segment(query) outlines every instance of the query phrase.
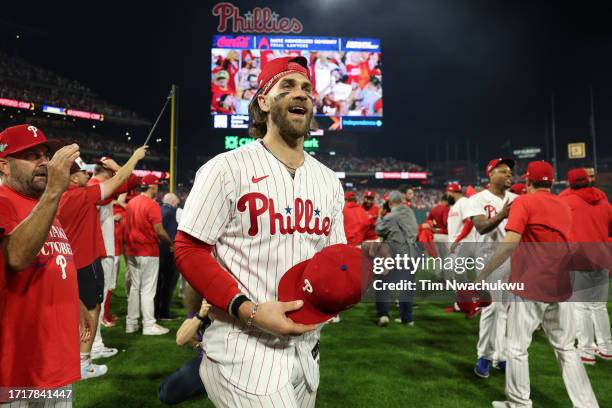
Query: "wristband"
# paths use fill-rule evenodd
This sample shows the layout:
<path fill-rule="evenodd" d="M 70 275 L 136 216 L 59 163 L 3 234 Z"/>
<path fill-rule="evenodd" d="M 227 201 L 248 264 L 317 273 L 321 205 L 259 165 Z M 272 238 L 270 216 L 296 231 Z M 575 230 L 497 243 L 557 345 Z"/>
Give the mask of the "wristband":
<path fill-rule="evenodd" d="M 197 313 L 193 316 L 196 318 L 203 324 L 206 323 L 205 317 L 200 316 L 199 313 Z"/>
<path fill-rule="evenodd" d="M 242 294 L 238 294 L 232 300 L 228 308 L 228 313 L 232 316 L 236 318 L 239 318 L 238 312 L 240 307 L 244 302 L 249 301 L 249 300 L 246 296 Z"/>
<path fill-rule="evenodd" d="M 251 309 L 250 315 L 246 323 L 248 327 L 254 326 L 253 325 L 253 321 L 258 309 L 258 305 L 259 306 L 256 302 L 253 307 Z"/>

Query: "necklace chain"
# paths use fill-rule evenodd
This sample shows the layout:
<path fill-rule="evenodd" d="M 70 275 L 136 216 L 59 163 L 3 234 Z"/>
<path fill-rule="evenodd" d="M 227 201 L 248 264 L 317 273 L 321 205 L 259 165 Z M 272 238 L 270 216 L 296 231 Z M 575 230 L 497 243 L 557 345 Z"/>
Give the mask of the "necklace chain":
<path fill-rule="evenodd" d="M 277 160 L 286 167 L 287 171 L 288 170 L 293 176 L 297 170 L 298 167 L 299 169 L 299 166 L 295 168 L 288 165 L 283 161 L 276 156 L 265 144 L 263 141 L 260 141 L 263 147 Z"/>

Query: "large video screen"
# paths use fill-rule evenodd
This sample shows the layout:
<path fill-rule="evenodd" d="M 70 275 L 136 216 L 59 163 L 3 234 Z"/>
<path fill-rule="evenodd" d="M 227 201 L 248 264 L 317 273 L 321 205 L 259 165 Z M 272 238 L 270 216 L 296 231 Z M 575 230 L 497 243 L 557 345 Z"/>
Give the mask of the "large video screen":
<path fill-rule="evenodd" d="M 345 130 L 351 131 L 381 129 L 383 124 L 382 57 L 380 41 L 376 39 L 288 36 L 215 35 L 213 39 L 211 67 L 211 118 L 213 127 L 219 129 L 248 129 L 248 106 L 257 90 L 257 78 L 263 66 L 272 59 L 284 56 L 303 56 L 308 59 L 313 83 L 316 121 L 323 132 Z"/>

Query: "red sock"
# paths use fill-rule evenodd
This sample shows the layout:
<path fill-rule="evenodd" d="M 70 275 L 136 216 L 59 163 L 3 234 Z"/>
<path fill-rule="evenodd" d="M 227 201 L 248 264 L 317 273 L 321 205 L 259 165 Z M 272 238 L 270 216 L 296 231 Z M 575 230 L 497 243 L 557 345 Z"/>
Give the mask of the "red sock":
<path fill-rule="evenodd" d="M 104 319 L 107 321 L 111 321 L 112 316 L 111 315 L 110 307 L 110 303 L 112 295 L 112 291 L 107 291 L 107 294 L 106 299 L 104 305 Z"/>

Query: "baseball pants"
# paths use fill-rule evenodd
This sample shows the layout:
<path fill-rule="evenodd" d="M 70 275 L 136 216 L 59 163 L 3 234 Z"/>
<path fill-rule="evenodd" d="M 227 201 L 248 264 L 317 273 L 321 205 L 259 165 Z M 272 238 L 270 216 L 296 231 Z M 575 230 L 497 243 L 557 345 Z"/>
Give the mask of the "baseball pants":
<path fill-rule="evenodd" d="M 108 256 L 100 258 L 99 257 L 102 268 L 104 277 L 104 288 L 102 305 L 104 305 L 106 301 L 107 295 L 109 290 L 114 290 L 116 286 L 116 279 L 117 275 L 114 273 L 114 256 Z M 103 341 L 101 334 L 101 330 L 102 322 L 104 315 L 103 310 L 99 315 L 99 319 L 93 345 L 94 349 L 99 348 L 104 346 Z"/>
<path fill-rule="evenodd" d="M 477 354 L 479 358 L 485 358 L 491 361 L 506 361 L 506 344 L 505 340 L 506 334 L 507 310 L 507 304 L 501 301 L 494 301 L 489 306 L 482 308 L 480 315 L 479 330 L 479 339 L 477 345 Z"/>
<path fill-rule="evenodd" d="M 582 356 L 594 359 L 594 349 L 597 348 L 603 354 L 612 355 L 612 335 L 610 329 L 610 322 L 607 307 L 607 301 L 609 290 L 609 277 L 607 269 L 598 271 L 572 271 L 573 287 L 574 291 L 572 299 L 576 322 L 576 337 L 578 341 L 578 348 Z"/>
<path fill-rule="evenodd" d="M 219 364 L 204 356 L 200 370 L 200 374 L 209 398 L 217 408 L 251 407 L 272 408 L 290 407 L 293 408 L 314 408 L 316 399 L 316 391 L 310 391 L 306 384 L 305 377 L 300 363 L 296 354 L 295 360 L 290 381 L 287 385 L 273 394 L 265 395 L 257 395 L 248 393 L 234 386 L 226 379 L 221 375 Z"/>
<path fill-rule="evenodd" d="M 5 408 L 72 408 L 72 398 L 70 399 L 52 399 L 30 400 L 18 400 L 8 403 L 0 403 L 0 407 Z M 54 391 L 63 391 L 68 392 L 69 390 L 72 394 L 72 384 L 67 386 L 58 388 L 51 390 Z"/>
<path fill-rule="evenodd" d="M 506 390 L 508 401 L 505 406 L 516 407 L 531 407 L 528 356 L 528 351 L 534 331 L 541 325 L 554 351 L 561 368 L 562 377 L 567 391 L 574 407 L 581 408 L 590 408 L 599 407 L 590 382 L 577 350 L 574 346 L 575 334 L 575 324 L 573 311 L 570 303 L 547 303 L 527 300 L 511 294 L 512 300 L 509 304 L 508 312 Z"/>
<path fill-rule="evenodd" d="M 156 321 L 154 314 L 154 301 L 159 270 L 159 258 L 147 256 L 127 256 L 127 267 L 130 276 L 131 286 L 128 298 L 128 311 L 126 321 L 127 326 L 133 326 L 138 324 L 141 310 L 142 312 L 143 327 L 151 327 Z"/>

